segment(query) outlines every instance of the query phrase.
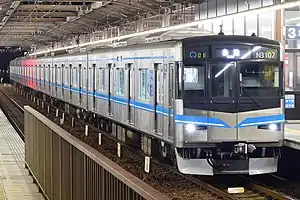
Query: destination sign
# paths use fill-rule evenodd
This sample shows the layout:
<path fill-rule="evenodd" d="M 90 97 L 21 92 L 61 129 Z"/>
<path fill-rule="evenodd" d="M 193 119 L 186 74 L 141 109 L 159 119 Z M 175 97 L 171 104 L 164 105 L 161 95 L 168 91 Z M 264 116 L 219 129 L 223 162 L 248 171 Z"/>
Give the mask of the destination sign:
<path fill-rule="evenodd" d="M 251 51 L 251 49 L 246 47 L 247 48 L 232 47 L 226 48 L 228 47 L 223 47 L 221 48 L 215 48 L 215 56 L 213 57 L 217 58 L 234 59 L 246 59 L 250 57 L 250 54 L 247 52 Z"/>

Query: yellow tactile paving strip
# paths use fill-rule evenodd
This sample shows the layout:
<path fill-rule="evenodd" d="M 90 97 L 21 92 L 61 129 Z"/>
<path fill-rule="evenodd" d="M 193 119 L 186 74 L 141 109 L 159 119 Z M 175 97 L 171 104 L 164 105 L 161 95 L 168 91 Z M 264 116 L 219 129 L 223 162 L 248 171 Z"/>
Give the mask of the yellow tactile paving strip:
<path fill-rule="evenodd" d="M 29 176 L 29 172 L 25 168 L 25 147 L 24 143 L 18 135 L 5 116 L 0 109 L 0 200 L 42 200 L 44 199 L 39 192 L 37 186 L 33 182 L 32 178 Z"/>
<path fill-rule="evenodd" d="M 5 195 L 4 188 L 1 182 L 0 187 L 0 200 L 7 200 L 6 196 Z"/>

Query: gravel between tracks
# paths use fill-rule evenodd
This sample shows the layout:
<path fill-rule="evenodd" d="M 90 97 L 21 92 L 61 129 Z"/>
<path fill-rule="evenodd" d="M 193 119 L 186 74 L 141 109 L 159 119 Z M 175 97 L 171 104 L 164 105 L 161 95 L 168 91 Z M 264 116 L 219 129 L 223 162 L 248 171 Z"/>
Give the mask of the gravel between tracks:
<path fill-rule="evenodd" d="M 89 131 L 89 135 L 85 136 L 83 126 L 75 126 L 75 128 L 71 128 L 70 120 L 66 120 L 62 127 L 70 133 L 95 149 L 118 164 L 126 170 L 133 174 L 154 188 L 170 197 L 171 199 L 176 200 L 192 200 L 196 199 L 198 200 L 202 199 L 205 200 L 224 199 L 221 197 L 219 197 L 203 189 L 198 185 L 175 173 L 165 168 L 161 165 L 153 164 L 151 170 L 149 174 L 144 172 L 144 164 L 143 158 L 137 153 L 124 147 L 122 150 L 122 157 L 120 158 L 116 155 L 117 149 L 116 144 L 106 137 L 102 137 L 102 146 L 98 145 L 98 133 L 90 129 Z M 50 114 L 46 113 L 46 109 L 42 109 L 32 102 L 11 89 L 7 88 L 1 89 L 9 96 L 19 103 L 21 106 L 28 105 L 36 109 L 50 119 L 58 124 L 59 119 L 55 118 L 54 111 Z"/>

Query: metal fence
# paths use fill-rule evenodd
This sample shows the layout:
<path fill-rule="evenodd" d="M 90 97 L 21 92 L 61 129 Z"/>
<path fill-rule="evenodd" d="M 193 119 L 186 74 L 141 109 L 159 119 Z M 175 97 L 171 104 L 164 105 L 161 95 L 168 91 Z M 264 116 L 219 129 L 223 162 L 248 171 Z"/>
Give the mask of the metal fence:
<path fill-rule="evenodd" d="M 168 199 L 167 197 L 143 182 L 116 164 L 100 153 L 76 138 L 35 110 L 29 106 L 25 106 L 24 120 L 25 124 L 25 156 L 26 164 L 42 191 L 49 200 L 117 200 Z"/>

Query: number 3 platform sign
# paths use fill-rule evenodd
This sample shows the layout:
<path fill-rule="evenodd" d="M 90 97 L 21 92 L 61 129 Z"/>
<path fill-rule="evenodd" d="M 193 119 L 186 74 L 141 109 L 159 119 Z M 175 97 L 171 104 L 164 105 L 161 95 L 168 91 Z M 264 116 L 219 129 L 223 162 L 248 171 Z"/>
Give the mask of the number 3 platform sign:
<path fill-rule="evenodd" d="M 286 26 L 286 33 L 285 35 L 287 40 L 295 40 L 293 39 L 297 40 L 300 39 L 300 26 Z"/>

